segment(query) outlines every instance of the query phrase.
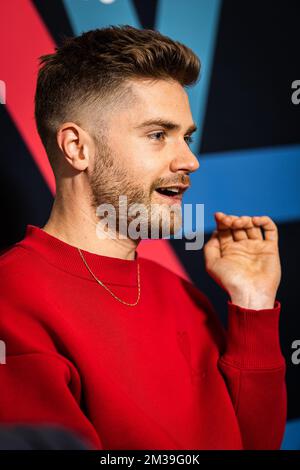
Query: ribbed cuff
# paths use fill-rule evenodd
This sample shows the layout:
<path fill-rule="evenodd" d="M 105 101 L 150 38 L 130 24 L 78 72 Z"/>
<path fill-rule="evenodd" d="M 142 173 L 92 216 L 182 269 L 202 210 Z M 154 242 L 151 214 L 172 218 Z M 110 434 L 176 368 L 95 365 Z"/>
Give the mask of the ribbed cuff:
<path fill-rule="evenodd" d="M 285 365 L 285 359 L 281 351 L 279 335 L 279 317 L 281 309 L 281 303 L 277 300 L 275 301 L 274 308 L 257 310 L 245 308 L 234 304 L 229 300 L 227 300 L 228 310 L 227 346 L 222 360 L 237 367 L 244 368 L 275 368 Z"/>

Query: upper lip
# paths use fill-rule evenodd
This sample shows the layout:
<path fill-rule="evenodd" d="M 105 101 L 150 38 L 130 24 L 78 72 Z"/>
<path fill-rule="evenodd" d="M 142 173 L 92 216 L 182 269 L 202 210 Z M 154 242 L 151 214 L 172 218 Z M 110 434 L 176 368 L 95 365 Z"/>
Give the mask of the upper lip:
<path fill-rule="evenodd" d="M 187 190 L 190 186 L 191 185 L 176 184 L 172 184 L 174 185 L 165 186 L 161 186 L 155 189 L 161 189 L 178 188 L 179 190 L 179 192 L 180 194 Z"/>

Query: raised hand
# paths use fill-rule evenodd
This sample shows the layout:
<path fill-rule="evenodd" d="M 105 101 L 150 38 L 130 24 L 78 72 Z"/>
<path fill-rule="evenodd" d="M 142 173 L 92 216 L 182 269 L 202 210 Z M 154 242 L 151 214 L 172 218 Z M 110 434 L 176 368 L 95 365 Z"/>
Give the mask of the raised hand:
<path fill-rule="evenodd" d="M 243 216 L 227 215 L 221 212 L 216 212 L 215 216 L 217 227 L 209 240 L 204 246 L 205 267 L 210 276 L 230 295 L 232 303 L 248 308 L 255 309 L 273 308 L 281 278 L 281 269 L 278 245 L 278 230 L 271 218 L 267 216 Z"/>

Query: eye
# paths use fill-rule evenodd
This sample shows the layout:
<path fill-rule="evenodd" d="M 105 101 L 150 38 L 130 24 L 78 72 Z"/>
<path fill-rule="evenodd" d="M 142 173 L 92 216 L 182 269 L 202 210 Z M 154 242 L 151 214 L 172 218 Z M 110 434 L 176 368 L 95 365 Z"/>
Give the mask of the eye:
<path fill-rule="evenodd" d="M 165 132 L 163 131 L 159 131 L 154 133 L 153 133 L 149 135 L 148 134 L 148 138 L 151 138 L 149 139 L 157 141 L 161 140 L 160 138 L 156 138 L 157 136 L 161 137 L 162 135 L 165 136 Z"/>
<path fill-rule="evenodd" d="M 163 140 L 162 137 L 165 137 L 165 132 L 163 131 L 158 131 L 156 132 L 151 134 L 146 137 L 150 138 L 152 140 L 159 141 Z M 193 139 L 191 135 L 188 135 L 184 138 L 186 142 L 189 146 L 193 141 Z"/>
<path fill-rule="evenodd" d="M 187 139 L 186 142 L 188 145 L 192 143 L 194 141 L 191 135 L 187 135 L 186 137 L 185 135 L 185 139 Z"/>

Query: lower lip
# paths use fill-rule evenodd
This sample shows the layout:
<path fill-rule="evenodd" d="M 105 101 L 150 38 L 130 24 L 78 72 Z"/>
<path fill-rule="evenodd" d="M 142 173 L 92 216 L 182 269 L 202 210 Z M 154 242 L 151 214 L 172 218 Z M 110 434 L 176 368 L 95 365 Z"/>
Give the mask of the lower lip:
<path fill-rule="evenodd" d="M 155 190 L 155 192 L 156 194 L 164 199 L 169 202 L 177 203 L 182 201 L 182 195 L 169 196 L 165 195 L 164 195 Z"/>

